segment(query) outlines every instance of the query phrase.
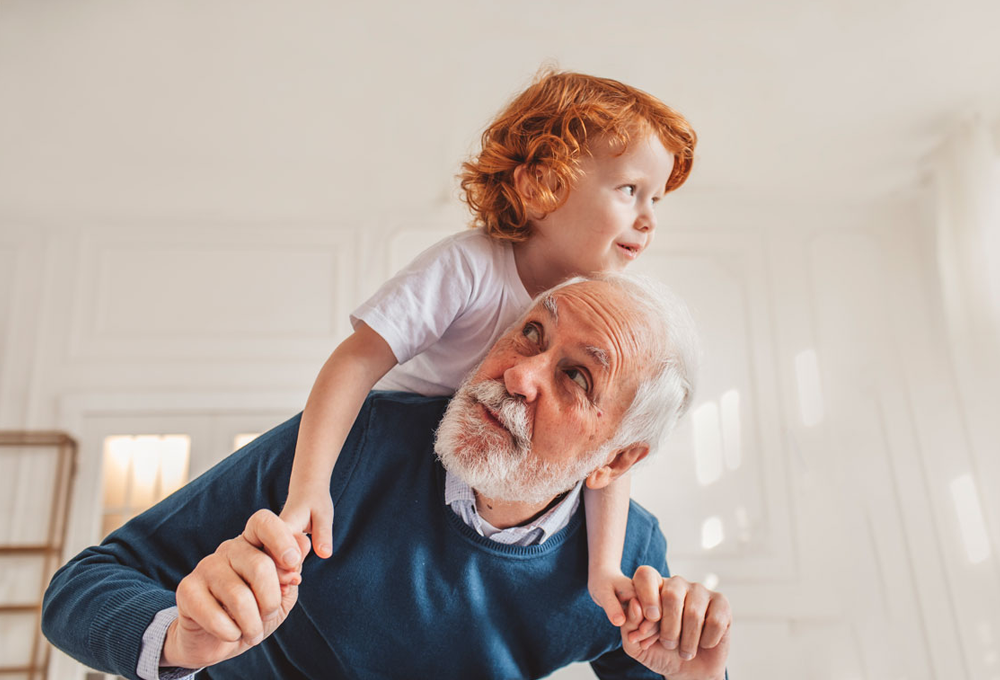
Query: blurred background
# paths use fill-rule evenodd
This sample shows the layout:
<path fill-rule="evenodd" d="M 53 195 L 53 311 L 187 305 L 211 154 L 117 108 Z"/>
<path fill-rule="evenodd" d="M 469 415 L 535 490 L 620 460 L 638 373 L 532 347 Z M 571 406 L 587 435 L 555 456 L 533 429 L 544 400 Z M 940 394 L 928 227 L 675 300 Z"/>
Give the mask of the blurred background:
<path fill-rule="evenodd" d="M 375 3 L 158 0 L 6 0 L 0 4 L 0 430 L 22 432 L 63 431 L 75 439 L 77 464 L 70 484 L 63 439 L 14 438 L 0 449 L 0 666 L 23 669 L 4 677 L 41 677 L 47 647 L 34 643 L 33 629 L 47 558 L 66 559 L 251 438 L 301 409 L 320 364 L 348 331 L 348 312 L 422 248 L 468 223 L 454 176 L 494 115 L 544 64 L 614 78 L 646 90 L 685 114 L 701 136 L 692 179 L 660 205 L 656 244 L 633 267 L 675 287 L 692 305 L 706 342 L 700 390 L 691 414 L 634 482 L 634 495 L 661 518 L 673 571 L 726 593 L 736 613 L 729 677 L 758 680 L 1000 679 L 1000 73 L 1000 5 L 988 0 L 701 3 L 564 1 Z M 88 671 L 52 652 L 47 678 L 81 680 Z M 561 680 L 593 677 L 587 665 L 558 672 Z"/>

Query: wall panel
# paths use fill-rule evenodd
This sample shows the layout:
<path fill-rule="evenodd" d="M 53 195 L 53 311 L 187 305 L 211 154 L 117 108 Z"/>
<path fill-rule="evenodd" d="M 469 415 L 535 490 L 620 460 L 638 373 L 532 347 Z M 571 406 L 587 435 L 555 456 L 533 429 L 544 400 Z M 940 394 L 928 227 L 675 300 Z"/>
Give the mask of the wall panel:
<path fill-rule="evenodd" d="M 18 268 L 18 251 L 16 245 L 0 241 L 0 409 L 3 408 L 2 387 L 8 377 L 5 368 L 11 364 L 6 351 L 11 346 L 10 338 L 14 327 L 13 306 Z"/>
<path fill-rule="evenodd" d="M 718 230 L 710 233 L 675 230 L 664 244 L 645 254 L 631 271 L 654 276 L 672 287 L 689 304 L 701 334 L 704 357 L 690 414 L 664 443 L 658 456 L 648 463 L 648 470 L 635 474 L 635 496 L 659 516 L 671 541 L 672 565 L 699 581 L 710 573 L 720 577 L 720 589 L 729 581 L 783 578 L 794 572 L 792 538 L 787 529 L 788 498 L 784 485 L 784 450 L 780 443 L 781 424 L 776 406 L 772 335 L 768 325 L 770 301 L 764 270 L 762 241 L 756 232 Z M 702 546 L 707 534 L 721 525 L 722 542 L 708 550 Z"/>
<path fill-rule="evenodd" d="M 271 361 L 292 360 L 321 344 L 328 345 L 348 332 L 346 313 L 355 285 L 354 242 L 344 233 L 320 231 L 289 235 L 285 232 L 227 234 L 224 230 L 129 237 L 107 231 L 83 240 L 80 255 L 70 361 L 75 363 L 119 361 L 157 361 L 173 359 L 242 361 L 256 358 Z"/>

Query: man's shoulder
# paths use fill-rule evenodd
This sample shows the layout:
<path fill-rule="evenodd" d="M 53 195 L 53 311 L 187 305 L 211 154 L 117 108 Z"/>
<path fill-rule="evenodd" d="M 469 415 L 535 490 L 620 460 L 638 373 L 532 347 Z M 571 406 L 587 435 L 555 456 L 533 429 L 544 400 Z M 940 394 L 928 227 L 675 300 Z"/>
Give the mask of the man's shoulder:
<path fill-rule="evenodd" d="M 648 536 L 653 533 L 660 533 L 659 521 L 650 511 L 634 500 L 630 500 L 628 519 L 628 525 L 630 529 L 634 529 L 637 534 Z"/>
<path fill-rule="evenodd" d="M 632 563 L 634 568 L 641 564 L 651 564 L 655 566 L 665 561 L 666 547 L 666 540 L 660 528 L 659 521 L 654 515 L 635 500 L 631 500 L 630 503 L 624 552 L 625 564 Z"/>
<path fill-rule="evenodd" d="M 439 396 L 429 397 L 409 392 L 373 390 L 367 397 L 361 409 L 362 413 L 375 411 L 386 412 L 394 412 L 402 416 L 420 418 L 436 414 L 439 419 L 451 397 Z"/>
<path fill-rule="evenodd" d="M 374 390 L 368 395 L 355 421 L 355 427 L 352 434 L 370 440 L 373 433 L 377 433 L 381 439 L 397 437 L 412 439 L 421 439 L 421 432 L 430 435 L 436 428 L 447 406 L 450 397 L 430 397 L 408 392 Z"/>

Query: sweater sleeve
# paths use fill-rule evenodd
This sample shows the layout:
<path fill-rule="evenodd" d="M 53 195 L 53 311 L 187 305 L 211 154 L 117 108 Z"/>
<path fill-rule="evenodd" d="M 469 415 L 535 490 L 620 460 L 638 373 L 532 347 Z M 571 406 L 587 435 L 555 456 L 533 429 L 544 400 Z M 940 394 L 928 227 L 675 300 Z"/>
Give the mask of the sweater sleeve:
<path fill-rule="evenodd" d="M 175 587 L 205 555 L 212 553 L 220 543 L 241 533 L 249 516 L 260 507 L 279 511 L 285 496 L 298 424 L 297 416 L 260 437 L 160 503 L 109 535 L 100 545 L 87 548 L 55 573 L 43 601 L 42 630 L 54 645 L 93 669 L 135 679 L 142 636 L 158 611 L 175 605 Z"/>

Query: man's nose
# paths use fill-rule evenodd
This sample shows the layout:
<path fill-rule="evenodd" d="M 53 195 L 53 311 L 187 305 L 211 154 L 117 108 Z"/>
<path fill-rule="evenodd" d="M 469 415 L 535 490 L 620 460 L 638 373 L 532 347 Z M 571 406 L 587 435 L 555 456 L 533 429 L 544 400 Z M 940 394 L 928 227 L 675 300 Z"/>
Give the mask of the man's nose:
<path fill-rule="evenodd" d="M 541 389 L 546 361 L 541 354 L 530 357 L 523 357 L 505 371 L 503 375 L 506 390 L 510 395 L 519 397 L 530 403 L 538 397 Z"/>

